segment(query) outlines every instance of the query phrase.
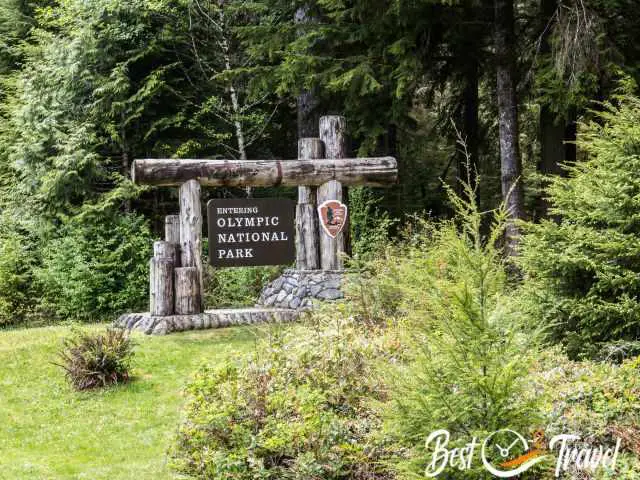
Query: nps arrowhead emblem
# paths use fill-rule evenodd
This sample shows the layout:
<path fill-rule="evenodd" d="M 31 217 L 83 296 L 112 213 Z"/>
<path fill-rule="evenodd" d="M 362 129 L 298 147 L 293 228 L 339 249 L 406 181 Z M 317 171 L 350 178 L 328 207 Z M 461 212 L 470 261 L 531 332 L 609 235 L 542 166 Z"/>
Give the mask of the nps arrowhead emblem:
<path fill-rule="evenodd" d="M 317 207 L 320 223 L 328 236 L 335 238 L 340 233 L 346 224 L 347 216 L 347 206 L 344 204 L 336 200 L 327 200 Z"/>

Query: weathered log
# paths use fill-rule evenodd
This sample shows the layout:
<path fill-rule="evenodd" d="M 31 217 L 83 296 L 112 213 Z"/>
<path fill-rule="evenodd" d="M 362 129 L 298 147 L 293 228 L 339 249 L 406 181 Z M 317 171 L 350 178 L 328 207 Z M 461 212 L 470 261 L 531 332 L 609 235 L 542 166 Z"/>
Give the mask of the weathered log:
<path fill-rule="evenodd" d="M 175 244 L 179 246 L 180 242 L 180 215 L 167 215 L 165 218 L 165 241 Z"/>
<path fill-rule="evenodd" d="M 197 267 L 180 267 L 175 269 L 175 314 L 180 315 L 202 313 L 201 305 L 200 286 Z"/>
<path fill-rule="evenodd" d="M 296 207 L 296 267 L 301 270 L 319 269 L 319 252 L 317 218 L 316 206 L 312 204 L 298 204 Z"/>
<path fill-rule="evenodd" d="M 154 258 L 166 258 L 171 259 L 175 268 L 176 265 L 177 255 L 177 245 L 166 241 L 159 240 L 161 241 L 155 241 L 153 245 Z"/>
<path fill-rule="evenodd" d="M 318 160 L 323 158 L 324 154 L 323 142 L 319 138 L 301 138 L 298 142 L 298 160 Z M 298 203 L 301 204 L 307 203 L 314 204 L 316 199 L 315 194 L 316 189 L 312 186 L 299 186 L 298 191 Z"/>
<path fill-rule="evenodd" d="M 392 157 L 341 159 L 333 157 L 321 160 L 244 160 L 142 159 L 135 160 L 132 166 L 132 178 L 138 184 L 145 184 L 161 186 L 178 186 L 189 180 L 196 180 L 203 186 L 218 186 L 237 187 L 256 186 L 265 187 L 306 185 L 317 186 L 332 180 L 340 181 L 344 185 L 388 186 L 397 182 L 397 161 Z"/>
<path fill-rule="evenodd" d="M 320 137 L 324 144 L 325 156 L 333 158 L 343 158 L 347 156 L 346 128 L 346 119 L 341 116 L 322 116 L 320 120 Z M 343 268 L 342 256 L 345 251 L 345 231 L 348 227 L 348 222 L 341 232 L 334 238 L 330 237 L 321 227 L 319 232 L 320 244 L 320 262 L 322 270 L 339 270 Z M 328 200 L 337 200 L 343 203 L 343 190 L 342 185 L 346 183 L 335 179 L 327 182 L 319 186 L 317 192 L 317 201 L 319 205 Z M 345 159 L 341 161 L 351 163 L 355 166 L 352 159 Z"/>
<path fill-rule="evenodd" d="M 173 314 L 174 301 L 173 286 L 173 276 L 174 266 L 171 258 L 161 257 L 153 257 L 150 261 L 150 313 L 154 316 L 165 316 Z"/>
<path fill-rule="evenodd" d="M 199 183 L 195 180 L 189 180 L 180 186 L 179 196 L 180 200 L 180 260 L 182 267 L 194 267 L 196 270 L 196 275 L 198 288 L 191 290 L 194 297 L 194 303 L 197 296 L 199 306 L 198 311 L 189 313 L 199 313 L 203 311 L 202 298 L 202 292 L 204 291 L 203 282 L 202 247 L 202 216 L 200 198 L 201 188 Z"/>
<path fill-rule="evenodd" d="M 316 187 L 310 186 L 298 186 L 298 204 L 296 207 L 296 264 L 297 268 L 302 270 L 319 268 L 318 221 L 315 209 L 316 199 Z M 298 156 L 300 160 L 321 159 L 323 155 L 323 144 L 319 138 L 301 138 L 298 143 Z"/>

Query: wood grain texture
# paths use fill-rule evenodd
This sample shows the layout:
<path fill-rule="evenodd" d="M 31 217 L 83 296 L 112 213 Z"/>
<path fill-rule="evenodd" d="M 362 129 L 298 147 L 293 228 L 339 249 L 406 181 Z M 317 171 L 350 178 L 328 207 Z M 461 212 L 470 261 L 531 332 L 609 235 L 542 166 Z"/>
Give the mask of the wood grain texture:
<path fill-rule="evenodd" d="M 199 183 L 195 180 L 189 180 L 180 186 L 179 194 L 180 204 L 180 263 L 182 267 L 194 267 L 196 270 L 196 275 L 198 288 L 192 290 L 192 294 L 197 298 L 200 304 L 199 311 L 189 313 L 199 313 L 203 311 L 202 298 L 202 292 L 204 291 L 203 280 L 202 247 L 202 224 L 203 220 L 200 201 L 201 195 L 201 188 Z"/>
<path fill-rule="evenodd" d="M 169 258 L 173 263 L 174 267 L 176 266 L 177 256 L 177 245 L 166 241 L 161 240 L 159 241 L 155 241 L 153 245 L 154 258 Z"/>
<path fill-rule="evenodd" d="M 153 257 L 150 261 L 150 313 L 154 316 L 163 316 L 172 315 L 174 307 L 173 273 L 174 269 L 173 262 L 170 258 L 162 257 Z"/>
<path fill-rule="evenodd" d="M 165 241 L 178 245 L 179 245 L 180 241 L 180 215 L 167 215 L 165 218 Z"/>
<path fill-rule="evenodd" d="M 296 264 L 297 268 L 302 270 L 319 268 L 318 218 L 315 212 L 316 200 L 316 187 L 312 186 L 298 186 L 298 204 L 296 208 Z M 318 138 L 301 138 L 298 142 L 298 154 L 299 160 L 314 160 L 321 159 L 323 155 L 324 149 L 322 141 Z"/>
<path fill-rule="evenodd" d="M 198 272 L 196 267 L 180 267 L 175 269 L 175 311 L 176 315 L 195 314 L 202 313 L 201 303 L 200 286 Z"/>
<path fill-rule="evenodd" d="M 311 204 L 298 204 L 296 207 L 296 268 L 300 270 L 311 270 L 319 268 L 319 250 L 318 219 L 315 205 Z"/>
<path fill-rule="evenodd" d="M 347 155 L 346 120 L 343 116 L 322 116 L 320 120 L 320 137 L 325 147 L 325 156 L 333 158 L 342 158 L 344 162 L 351 163 L 354 159 L 344 159 Z M 345 251 L 346 244 L 345 237 L 345 230 L 348 225 L 334 238 L 328 235 L 323 228 L 319 229 L 320 265 L 323 270 L 340 270 L 344 268 L 342 257 Z M 318 205 L 328 200 L 336 200 L 343 202 L 343 182 L 338 179 L 334 179 L 320 185 L 317 191 L 317 201 Z"/>
<path fill-rule="evenodd" d="M 324 153 L 324 146 L 320 138 L 301 138 L 298 142 L 298 160 L 306 161 L 323 159 Z M 298 187 L 298 203 L 302 204 L 306 203 L 315 204 L 316 198 L 316 188 L 313 186 L 303 186 Z"/>
<path fill-rule="evenodd" d="M 397 163 L 395 157 L 379 157 L 350 159 L 330 157 L 322 160 L 243 160 L 141 159 L 135 160 L 132 166 L 132 177 L 135 183 L 162 186 L 179 186 L 190 180 L 198 181 L 202 186 L 219 187 L 245 187 L 249 186 L 264 187 L 287 186 L 317 186 L 334 179 L 345 185 L 389 186 L 397 182 Z"/>

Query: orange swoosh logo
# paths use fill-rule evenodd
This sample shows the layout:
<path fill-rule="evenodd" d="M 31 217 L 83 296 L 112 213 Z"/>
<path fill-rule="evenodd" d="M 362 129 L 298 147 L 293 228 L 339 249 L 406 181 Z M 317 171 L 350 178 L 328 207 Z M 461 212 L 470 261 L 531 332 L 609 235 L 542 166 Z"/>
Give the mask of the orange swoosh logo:
<path fill-rule="evenodd" d="M 544 450 L 535 449 L 514 459 L 500 464 L 501 468 L 510 468 L 519 466 L 531 459 L 538 457 L 545 454 Z"/>

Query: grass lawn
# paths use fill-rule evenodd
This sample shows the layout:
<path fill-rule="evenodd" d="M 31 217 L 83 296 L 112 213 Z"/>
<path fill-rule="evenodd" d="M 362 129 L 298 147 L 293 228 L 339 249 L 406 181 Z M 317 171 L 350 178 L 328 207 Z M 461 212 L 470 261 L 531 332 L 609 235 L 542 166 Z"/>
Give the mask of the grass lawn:
<path fill-rule="evenodd" d="M 22 330 L 0 331 L 0 479 L 111 479 L 175 479 L 167 467 L 167 451 L 179 421 L 183 387 L 197 367 L 203 363 L 216 363 L 231 355 L 251 350 L 260 331 L 255 328 L 243 327 L 180 333 L 162 337 L 134 335 L 137 345 L 134 361 L 134 382 L 100 391 L 77 393 L 68 386 L 59 367 L 52 364 L 63 337 L 69 334 L 71 327 L 60 326 Z M 89 326 L 81 328 L 96 330 L 105 326 Z"/>

